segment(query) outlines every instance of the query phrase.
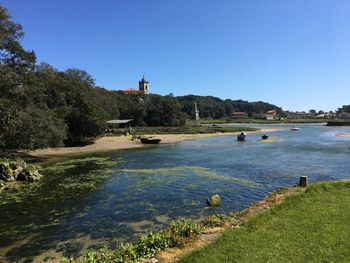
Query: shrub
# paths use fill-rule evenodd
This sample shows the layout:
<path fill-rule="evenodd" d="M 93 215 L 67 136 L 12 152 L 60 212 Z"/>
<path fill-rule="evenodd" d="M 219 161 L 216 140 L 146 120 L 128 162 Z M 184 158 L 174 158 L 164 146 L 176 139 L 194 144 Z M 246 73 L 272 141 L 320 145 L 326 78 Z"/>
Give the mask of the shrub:
<path fill-rule="evenodd" d="M 207 217 L 207 218 L 203 223 L 204 226 L 206 227 L 210 227 L 221 226 L 230 219 L 230 216 L 229 216 L 222 214 L 215 214 Z"/>
<path fill-rule="evenodd" d="M 167 230 L 166 230 L 161 231 L 156 233 L 151 232 L 147 233 L 149 234 L 141 235 L 138 239 L 136 247 L 136 250 L 139 256 L 148 258 L 151 257 L 157 252 L 163 249 L 174 246 L 177 242 L 177 237 L 173 235 L 174 234 Z"/>
<path fill-rule="evenodd" d="M 114 255 L 114 261 L 112 262 L 121 263 L 131 263 L 136 261 L 139 257 L 137 253 L 136 252 L 134 245 L 130 243 L 125 243 L 127 244 L 122 244 L 115 250 Z"/>
<path fill-rule="evenodd" d="M 203 227 L 199 224 L 194 223 L 191 219 L 182 219 L 178 220 L 174 220 L 170 222 L 170 231 L 175 235 L 182 237 L 189 237 L 195 234 L 199 234 L 203 231 Z"/>
<path fill-rule="evenodd" d="M 131 243 L 121 244 L 115 251 L 104 248 L 97 251 L 92 250 L 87 252 L 82 259 L 77 262 L 83 263 L 132 263 L 141 258 L 152 258 L 157 252 L 166 248 L 182 245 L 185 239 L 194 235 L 202 232 L 203 228 L 201 224 L 194 223 L 191 219 L 172 220 L 169 229 L 160 231 L 156 233 L 152 232 L 139 236 L 135 246 Z M 61 263 L 71 263 L 75 262 L 74 258 L 62 258 Z"/>
<path fill-rule="evenodd" d="M 80 262 L 83 263 L 103 263 L 114 262 L 113 259 L 113 255 L 111 251 L 106 248 L 103 248 L 97 251 L 88 251 L 86 255 L 82 258 Z"/>

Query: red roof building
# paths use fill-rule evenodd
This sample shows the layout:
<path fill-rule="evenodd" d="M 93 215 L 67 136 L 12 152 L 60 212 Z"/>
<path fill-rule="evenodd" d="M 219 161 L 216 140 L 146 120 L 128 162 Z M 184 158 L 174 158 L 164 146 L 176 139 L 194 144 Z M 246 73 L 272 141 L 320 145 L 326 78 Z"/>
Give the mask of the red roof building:
<path fill-rule="evenodd" d="M 232 112 L 231 115 L 232 118 L 245 118 L 249 115 L 245 112 Z"/>
<path fill-rule="evenodd" d="M 141 92 L 137 89 L 133 88 L 129 88 L 122 91 L 126 94 L 138 94 Z"/>
<path fill-rule="evenodd" d="M 139 89 L 131 88 L 123 90 L 124 93 L 127 94 L 149 94 L 149 82 L 145 79 L 144 75 L 143 77 L 139 82 Z"/>

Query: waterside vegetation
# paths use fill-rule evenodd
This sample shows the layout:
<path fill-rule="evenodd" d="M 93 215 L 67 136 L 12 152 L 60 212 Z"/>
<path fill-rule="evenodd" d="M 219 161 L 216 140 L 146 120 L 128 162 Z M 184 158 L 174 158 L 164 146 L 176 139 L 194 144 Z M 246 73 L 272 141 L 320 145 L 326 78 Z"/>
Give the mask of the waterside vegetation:
<path fill-rule="evenodd" d="M 69 258 L 63 258 L 61 262 L 82 262 L 86 263 L 99 262 L 149 262 L 144 259 L 156 257 L 160 262 L 174 262 L 180 258 L 180 262 L 285 262 L 319 262 L 323 260 L 327 261 L 345 262 L 350 256 L 348 246 L 350 239 L 350 230 L 347 223 L 350 219 L 350 181 L 338 181 L 334 182 L 321 182 L 310 185 L 306 190 L 298 187 L 281 189 L 241 212 L 225 215 L 219 214 L 210 216 L 201 223 L 195 223 L 187 218 L 171 222 L 169 228 L 156 233 L 150 232 L 140 236 L 135 244 L 128 243 L 122 244 L 116 249 L 103 248 L 97 251 L 92 249 L 79 259 Z M 208 237 L 215 236 L 214 241 Z"/>
<path fill-rule="evenodd" d="M 89 157 L 87 158 L 75 159 L 53 165 L 49 167 L 43 167 L 39 172 L 44 175 L 41 180 L 26 185 L 22 187 L 10 187 L 5 191 L 1 191 L 0 206 L 0 226 L 2 230 L 0 233 L 0 247 L 5 247 L 24 236 L 28 236 L 35 229 L 36 233 L 45 233 L 45 229 L 64 223 L 71 215 L 74 212 L 75 217 L 79 218 L 89 211 L 89 204 L 85 204 L 77 207 L 75 202 L 70 202 L 63 208 L 59 205 L 68 200 L 82 200 L 86 194 L 91 193 L 102 186 L 105 180 L 111 177 L 110 169 L 113 165 L 117 165 L 122 160 L 114 160 L 104 157 Z M 52 241 L 46 240 L 47 236 L 38 234 L 35 241 L 38 242 L 41 249 L 48 249 L 53 246 Z M 13 254 L 9 253 L 9 261 L 18 261 L 18 253 L 16 250 Z M 16 221 L 19 217 L 22 223 L 9 226 L 8 222 Z M 56 236 L 58 241 L 62 236 Z M 68 228 L 65 233 L 69 235 Z"/>
<path fill-rule="evenodd" d="M 191 126 L 169 127 L 138 127 L 135 129 L 135 133 L 139 135 L 154 134 L 203 134 L 224 133 L 232 133 L 246 131 L 255 131 L 260 130 L 256 128 L 244 127 L 232 127 L 218 126 L 202 125 L 200 126 Z"/>
<path fill-rule="evenodd" d="M 282 203 L 274 207 L 265 213 L 257 215 L 250 220 L 236 228 L 228 230 L 213 243 L 181 259 L 180 263 L 191 262 L 294 262 L 347 262 L 350 257 L 350 252 L 348 248 L 350 241 L 350 227 L 348 223 L 350 219 L 350 181 L 338 181 L 334 182 L 321 182 L 310 185 L 305 192 L 289 197 Z"/>
<path fill-rule="evenodd" d="M 249 208 L 241 212 L 226 214 L 216 214 L 208 216 L 205 220 L 199 223 L 195 223 L 190 219 L 181 219 L 171 221 L 168 228 L 157 232 L 149 232 L 140 236 L 135 243 L 122 243 L 117 248 L 113 249 L 104 248 L 99 250 L 90 250 L 83 256 L 77 259 L 71 258 L 62 258 L 62 263 L 74 262 L 93 263 L 113 262 L 120 263 L 143 262 L 151 262 L 146 259 L 155 258 L 161 262 L 172 262 L 187 253 L 198 247 L 198 243 L 202 245 L 207 243 L 212 235 L 216 236 L 224 230 L 233 226 L 237 226 L 236 227 L 256 214 L 283 200 L 285 197 L 296 193 L 303 190 L 299 188 L 294 188 L 290 189 L 283 189 L 271 194 L 262 201 L 255 204 Z"/>
<path fill-rule="evenodd" d="M 329 126 L 350 126 L 350 121 L 348 120 L 331 120 L 333 121 L 328 121 L 326 125 Z"/>
<path fill-rule="evenodd" d="M 201 120 L 202 125 L 203 124 L 222 124 L 237 123 L 264 124 L 287 124 L 292 123 L 290 124 L 299 123 L 324 123 L 328 121 L 327 119 L 319 118 L 311 118 L 313 119 L 307 118 L 291 118 L 279 120 L 280 119 L 271 120 L 252 118 L 248 118 L 236 119 L 229 117 L 225 117 L 221 119 L 205 119 Z"/>

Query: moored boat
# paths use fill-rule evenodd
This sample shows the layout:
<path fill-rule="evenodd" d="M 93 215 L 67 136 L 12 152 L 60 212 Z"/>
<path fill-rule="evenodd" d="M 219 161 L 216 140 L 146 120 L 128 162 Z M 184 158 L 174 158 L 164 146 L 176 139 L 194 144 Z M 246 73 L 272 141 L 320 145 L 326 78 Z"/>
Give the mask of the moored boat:
<path fill-rule="evenodd" d="M 144 138 L 143 138 L 140 138 L 141 143 L 148 144 L 157 144 L 162 140 L 160 139 Z"/>
<path fill-rule="evenodd" d="M 262 140 L 265 140 L 269 138 L 269 135 L 265 134 L 263 135 L 262 136 Z"/>
<path fill-rule="evenodd" d="M 246 135 L 246 133 L 242 132 L 241 133 L 237 135 L 237 140 L 240 141 L 245 141 Z"/>

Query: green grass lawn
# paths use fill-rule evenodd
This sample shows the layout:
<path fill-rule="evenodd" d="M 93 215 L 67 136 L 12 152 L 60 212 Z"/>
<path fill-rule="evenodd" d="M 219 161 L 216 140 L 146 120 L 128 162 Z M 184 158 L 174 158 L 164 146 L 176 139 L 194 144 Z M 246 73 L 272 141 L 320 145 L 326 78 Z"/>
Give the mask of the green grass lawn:
<path fill-rule="evenodd" d="M 266 212 L 254 217 L 246 223 L 235 229 L 228 230 L 215 242 L 181 259 L 180 262 L 250 262 L 350 262 L 350 182 L 339 181 L 337 182 L 325 182 L 313 184 L 304 192 L 286 199 L 283 203 Z"/>

